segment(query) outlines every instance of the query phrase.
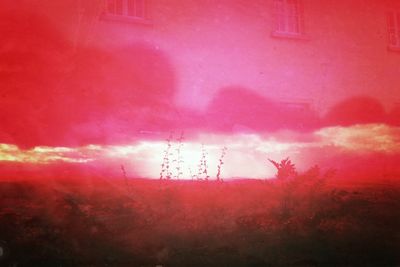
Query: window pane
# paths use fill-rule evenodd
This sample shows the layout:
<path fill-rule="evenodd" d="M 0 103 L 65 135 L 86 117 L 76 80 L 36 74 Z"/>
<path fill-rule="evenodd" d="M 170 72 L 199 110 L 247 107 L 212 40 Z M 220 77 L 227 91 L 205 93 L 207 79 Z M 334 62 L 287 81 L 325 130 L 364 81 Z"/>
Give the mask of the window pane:
<path fill-rule="evenodd" d="M 128 15 L 131 16 L 136 16 L 136 12 L 135 11 L 136 7 L 135 2 L 137 1 L 133 0 L 128 0 Z"/>
<path fill-rule="evenodd" d="M 298 4 L 297 0 L 287 0 L 287 5 L 286 9 L 288 18 L 288 23 L 287 28 L 289 32 L 294 33 L 299 33 L 299 11 Z"/>
<path fill-rule="evenodd" d="M 118 15 L 123 15 L 123 0 L 115 0 L 116 9 L 115 13 Z"/>
<path fill-rule="evenodd" d="M 107 13 L 114 14 L 115 14 L 115 1 L 113 0 L 108 0 L 107 3 Z"/>
<path fill-rule="evenodd" d="M 274 1 L 275 19 L 275 30 L 278 31 L 282 32 L 285 31 L 285 13 L 284 4 L 284 0 L 276 0 Z"/>
<path fill-rule="evenodd" d="M 395 26 L 395 30 L 396 44 L 398 46 L 400 46 L 400 12 L 397 13 L 397 14 Z"/>
<path fill-rule="evenodd" d="M 298 34 L 301 32 L 300 21 L 300 15 L 299 0 L 274 0 L 275 18 L 275 30 L 282 33 Z"/>
<path fill-rule="evenodd" d="M 145 5 L 144 0 L 138 0 L 134 1 L 136 2 L 136 16 L 139 17 L 144 18 L 145 16 Z"/>
<path fill-rule="evenodd" d="M 397 42 L 396 37 L 396 28 L 395 23 L 396 25 L 395 16 L 394 12 L 388 12 L 387 16 L 387 20 L 388 34 L 389 44 L 393 46 L 396 46 Z"/>

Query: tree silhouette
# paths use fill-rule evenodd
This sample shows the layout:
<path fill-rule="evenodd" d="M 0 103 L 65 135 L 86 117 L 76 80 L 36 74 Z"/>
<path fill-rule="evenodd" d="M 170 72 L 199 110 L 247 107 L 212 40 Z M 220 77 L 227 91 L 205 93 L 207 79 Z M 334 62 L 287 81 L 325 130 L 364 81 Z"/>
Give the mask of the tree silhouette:
<path fill-rule="evenodd" d="M 282 161 L 279 163 L 273 160 L 269 159 L 267 160 L 269 161 L 274 165 L 277 170 L 277 175 L 275 176 L 279 179 L 287 179 L 287 178 L 295 176 L 296 174 L 295 164 L 293 164 L 289 158 L 285 158 L 287 159 L 280 160 Z"/>

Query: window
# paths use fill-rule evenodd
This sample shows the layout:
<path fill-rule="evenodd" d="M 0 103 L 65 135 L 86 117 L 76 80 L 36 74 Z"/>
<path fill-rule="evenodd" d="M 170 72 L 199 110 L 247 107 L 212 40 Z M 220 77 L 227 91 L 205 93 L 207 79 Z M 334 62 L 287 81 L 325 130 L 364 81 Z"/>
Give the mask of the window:
<path fill-rule="evenodd" d="M 303 36 L 303 27 L 302 8 L 300 0 L 274 0 L 274 29 L 272 33 L 273 36 L 282 37 L 292 37 L 297 38 Z"/>
<path fill-rule="evenodd" d="M 388 45 L 389 49 L 396 50 L 400 51 L 400 11 L 389 11 L 387 14 L 387 20 L 388 40 Z"/>
<path fill-rule="evenodd" d="M 309 111 L 312 109 L 313 103 L 312 99 L 300 99 L 288 98 L 286 99 L 280 99 L 280 101 L 278 103 L 281 107 L 286 109 L 300 112 L 304 112 Z"/>
<path fill-rule="evenodd" d="M 146 23 L 150 23 L 147 14 L 147 0 L 106 0 L 105 11 L 104 18 L 109 19 L 123 21 L 141 22 Z"/>

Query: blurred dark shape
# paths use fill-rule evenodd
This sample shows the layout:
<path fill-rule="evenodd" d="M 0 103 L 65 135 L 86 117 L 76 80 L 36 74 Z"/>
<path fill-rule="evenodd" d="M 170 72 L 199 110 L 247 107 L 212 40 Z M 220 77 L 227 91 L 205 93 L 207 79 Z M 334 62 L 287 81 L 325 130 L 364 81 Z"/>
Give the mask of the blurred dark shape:
<path fill-rule="evenodd" d="M 207 110 L 206 116 L 210 128 L 219 131 L 253 131 L 257 132 L 271 130 L 289 129 L 301 131 L 307 131 L 318 127 L 319 121 L 318 117 L 308 103 L 296 102 L 283 102 L 273 101 L 259 95 L 253 91 L 242 87 L 228 87 L 220 90 L 211 102 Z"/>
<path fill-rule="evenodd" d="M 137 43 L 129 46 L 108 51 L 94 48 L 82 49 L 75 56 L 75 67 L 67 78 L 64 87 L 64 91 L 70 91 L 65 101 L 74 107 L 75 112 L 73 120 L 78 129 L 72 129 L 78 135 L 77 139 L 84 143 L 96 142 L 97 143 L 122 142 L 133 136 L 140 131 L 163 131 L 171 127 L 171 120 L 176 117 L 176 112 L 173 102 L 175 83 L 175 76 L 167 58 L 162 52 L 146 45 Z M 83 129 L 79 130 L 82 125 Z"/>
<path fill-rule="evenodd" d="M 295 163 L 294 165 L 289 158 L 290 157 L 287 157 L 279 162 L 273 161 L 275 160 L 268 159 L 274 166 L 277 170 L 276 178 L 281 179 L 286 179 L 292 177 L 292 178 L 296 176 L 297 172 L 296 171 Z"/>
<path fill-rule="evenodd" d="M 161 52 L 151 48 L 143 44 L 133 44 L 120 50 L 106 51 L 93 48 L 83 49 L 78 52 L 75 57 L 75 67 L 70 74 L 65 85 L 67 90 L 72 90 L 70 96 L 77 105 L 82 100 L 86 105 L 83 109 L 83 113 L 97 112 L 111 113 L 118 112 L 124 113 L 128 108 L 149 107 L 153 108 L 168 106 L 174 93 L 174 75 L 165 56 Z"/>
<path fill-rule="evenodd" d="M 400 125 L 400 103 L 396 103 L 395 107 L 389 112 L 388 117 L 388 121 L 389 123 L 397 126 Z"/>
<path fill-rule="evenodd" d="M 56 89 L 58 84 L 70 65 L 67 60 L 69 55 L 70 47 L 61 35 L 53 28 L 49 22 L 42 18 L 23 11 L 14 10 L 9 13 L 0 11 L 0 35 L 2 39 L 0 46 L 0 85 L 1 89 L 0 100 L 0 119 L 2 123 L 0 127 L 0 142 L 10 142 L 28 146 L 32 145 L 43 136 L 49 136 L 60 135 L 65 129 L 64 125 L 57 121 L 57 115 L 53 108 L 59 104 L 55 102 Z M 51 127 L 56 122 L 58 127 Z"/>
<path fill-rule="evenodd" d="M 379 101 L 371 97 L 365 96 L 357 96 L 345 100 L 336 104 L 329 110 L 324 118 L 325 124 L 330 125 L 334 125 L 347 126 L 356 124 L 377 123 L 382 123 L 386 122 L 386 115 L 385 111 L 383 107 Z"/>
<path fill-rule="evenodd" d="M 0 127 L 0 143 L 13 143 L 23 147 L 30 147 L 40 145 L 81 145 L 89 143 L 122 142 L 130 138 L 141 130 L 162 130 L 170 127 L 171 122 L 176 115 L 176 111 L 172 104 L 175 87 L 175 79 L 173 71 L 166 56 L 159 50 L 144 44 L 133 44 L 108 51 L 104 48 L 82 47 L 73 48 L 72 44 L 54 28 L 48 20 L 15 7 L 11 12 L 0 13 L 0 33 L 2 40 L 0 47 L 0 119 L 2 123 Z"/>

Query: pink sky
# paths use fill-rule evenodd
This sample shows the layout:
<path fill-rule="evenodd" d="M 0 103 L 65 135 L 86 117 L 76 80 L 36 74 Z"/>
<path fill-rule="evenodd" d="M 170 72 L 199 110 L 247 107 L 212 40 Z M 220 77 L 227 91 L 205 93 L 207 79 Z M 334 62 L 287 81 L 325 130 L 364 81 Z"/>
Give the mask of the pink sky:
<path fill-rule="evenodd" d="M 311 17 L 323 13 L 311 8 L 307 10 L 310 21 L 308 34 L 316 38 L 298 42 L 286 39 L 271 39 L 270 33 L 260 35 L 260 29 L 271 24 L 268 20 L 269 4 L 259 13 L 264 1 L 256 1 L 250 5 L 241 0 L 217 4 L 206 0 L 204 7 L 195 1 L 188 1 L 179 9 L 184 13 L 174 14 L 165 4 L 155 9 L 152 30 L 96 20 L 96 4 L 82 4 L 82 24 L 76 29 L 77 2 L 68 0 L 15 4 L 15 1 L 5 0 L 0 5 L 0 34 L 3 40 L 0 49 L 0 164 L 15 162 L 44 166 L 56 162 L 111 168 L 118 172 L 122 163 L 130 176 L 158 178 L 168 133 L 185 131 L 185 139 L 182 149 L 184 176 L 191 177 L 189 169 L 195 172 L 201 153 L 201 143 L 208 153 L 210 173 L 215 172 L 221 149 L 226 146 L 228 150 L 223 168 L 223 177 L 265 178 L 273 176 L 275 171 L 266 158 L 278 160 L 290 157 L 301 170 L 322 162 L 329 168 L 328 154 L 334 158 L 338 155 L 395 155 L 399 153 L 400 106 L 393 105 L 397 100 L 400 81 L 396 80 L 399 62 L 385 50 L 376 50 L 386 46 L 383 36 L 369 36 L 371 44 L 356 34 L 349 35 L 340 27 L 343 23 L 355 31 L 356 27 L 344 11 L 344 2 L 337 3 L 338 18 L 328 13 L 326 19 L 332 24 L 319 26 Z M 329 27 L 338 27 L 338 37 L 320 35 Z M 354 12 L 355 22 L 364 21 L 362 14 Z M 327 9 L 326 4 L 319 4 L 320 11 Z M 368 20 L 362 27 L 375 24 Z M 171 1 L 171 7 L 179 6 L 177 2 Z M 353 43 L 361 42 L 354 51 Z M 382 7 L 372 0 L 370 4 Z"/>

